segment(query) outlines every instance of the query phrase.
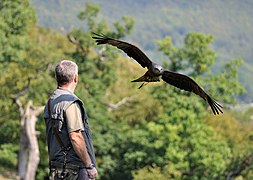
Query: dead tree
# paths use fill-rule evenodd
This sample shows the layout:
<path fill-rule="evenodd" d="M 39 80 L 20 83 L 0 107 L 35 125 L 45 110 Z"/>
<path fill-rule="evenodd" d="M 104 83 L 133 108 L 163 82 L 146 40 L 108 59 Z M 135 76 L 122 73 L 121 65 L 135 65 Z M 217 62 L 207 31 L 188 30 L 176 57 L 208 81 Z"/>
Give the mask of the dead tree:
<path fill-rule="evenodd" d="M 20 119 L 20 138 L 18 166 L 18 174 L 20 179 L 23 180 L 27 180 L 27 179 L 31 180 L 35 179 L 36 170 L 39 163 L 39 150 L 35 127 L 38 115 L 43 111 L 44 107 L 40 106 L 35 107 L 30 99 L 27 104 L 25 108 L 22 102 L 21 103 L 20 97 L 24 95 L 26 91 L 29 87 L 29 83 L 28 82 L 28 86 L 22 91 L 16 95 L 13 99 L 15 103 L 18 107 Z"/>

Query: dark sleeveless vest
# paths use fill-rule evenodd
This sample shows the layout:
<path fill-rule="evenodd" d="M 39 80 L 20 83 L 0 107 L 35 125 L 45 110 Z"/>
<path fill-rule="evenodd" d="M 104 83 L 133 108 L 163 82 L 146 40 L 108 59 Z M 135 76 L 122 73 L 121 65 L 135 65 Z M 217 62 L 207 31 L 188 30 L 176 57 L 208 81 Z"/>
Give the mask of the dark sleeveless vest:
<path fill-rule="evenodd" d="M 92 143 L 92 137 L 90 129 L 88 123 L 88 117 L 86 113 L 81 100 L 77 96 L 70 92 L 70 91 L 58 88 L 53 93 L 50 98 L 51 119 L 54 121 L 54 126 L 57 130 L 62 142 L 63 142 L 65 147 L 72 145 L 69 138 L 69 134 L 67 130 L 67 126 L 65 118 L 65 112 L 68 107 L 74 102 L 79 104 L 81 111 L 82 118 L 84 127 L 84 131 L 82 133 L 85 140 L 87 150 L 90 157 L 92 163 L 96 165 L 95 155 Z M 63 163 L 64 159 L 64 155 L 62 150 L 55 136 L 51 127 L 51 123 L 49 119 L 48 108 L 47 103 L 44 110 L 44 117 L 46 125 L 47 142 L 48 144 L 49 160 L 61 163 Z M 67 158 L 67 163 L 78 165 L 84 167 L 83 163 L 80 159 L 75 152 L 73 148 L 71 148 L 68 153 Z"/>

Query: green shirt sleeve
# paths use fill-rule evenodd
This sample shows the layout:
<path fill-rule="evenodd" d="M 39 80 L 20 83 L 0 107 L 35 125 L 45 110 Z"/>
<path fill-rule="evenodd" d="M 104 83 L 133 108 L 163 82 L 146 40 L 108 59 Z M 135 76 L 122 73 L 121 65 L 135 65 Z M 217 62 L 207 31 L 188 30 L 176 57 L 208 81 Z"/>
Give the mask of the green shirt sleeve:
<path fill-rule="evenodd" d="M 66 119 L 68 131 L 69 133 L 74 131 L 78 131 L 79 130 L 84 131 L 84 128 L 81 116 L 81 112 L 80 107 L 78 103 L 74 103 L 70 105 L 66 110 Z"/>

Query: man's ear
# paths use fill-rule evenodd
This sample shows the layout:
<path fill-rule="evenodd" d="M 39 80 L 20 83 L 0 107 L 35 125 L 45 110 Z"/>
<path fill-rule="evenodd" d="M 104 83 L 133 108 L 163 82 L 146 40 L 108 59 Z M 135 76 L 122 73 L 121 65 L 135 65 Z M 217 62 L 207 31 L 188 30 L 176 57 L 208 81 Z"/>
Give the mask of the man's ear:
<path fill-rule="evenodd" d="M 76 83 L 78 82 L 78 75 L 76 74 L 75 73 L 73 81 Z"/>

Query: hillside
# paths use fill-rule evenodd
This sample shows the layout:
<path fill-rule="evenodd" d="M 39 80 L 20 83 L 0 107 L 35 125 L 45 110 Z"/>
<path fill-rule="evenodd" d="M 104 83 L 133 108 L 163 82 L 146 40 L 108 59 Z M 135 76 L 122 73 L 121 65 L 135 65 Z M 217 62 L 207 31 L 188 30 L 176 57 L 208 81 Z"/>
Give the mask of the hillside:
<path fill-rule="evenodd" d="M 218 60 L 213 69 L 217 69 L 227 61 L 241 56 L 245 61 L 244 65 L 240 68 L 239 77 L 241 81 L 247 89 L 248 93 L 240 97 L 242 100 L 253 101 L 253 84 L 248 82 L 251 78 L 253 63 L 252 59 L 253 55 L 253 10 L 253 1 L 248 0 L 200 1 L 195 0 L 189 1 L 159 0 L 153 1 L 141 0 L 137 1 L 131 0 L 126 1 L 120 0 L 108 0 L 110 1 L 97 0 L 91 1 L 100 5 L 101 9 L 100 18 L 104 18 L 109 22 L 113 23 L 115 20 L 119 20 L 123 16 L 132 16 L 135 20 L 135 25 L 134 30 L 131 35 L 127 37 L 128 41 L 138 44 L 151 57 L 156 61 L 160 61 L 164 57 L 157 50 L 157 40 L 164 38 L 166 36 L 171 36 L 176 45 L 180 46 L 185 35 L 189 32 L 193 31 L 211 34 L 215 37 L 214 48 L 218 53 Z M 36 0 L 32 0 L 38 15 L 38 25 L 49 27 L 61 32 L 66 33 L 75 26 L 84 27 L 84 24 L 77 19 L 77 15 L 84 7 L 86 1 L 77 0 L 73 1 L 69 0 L 48 0 L 42 1 Z"/>

